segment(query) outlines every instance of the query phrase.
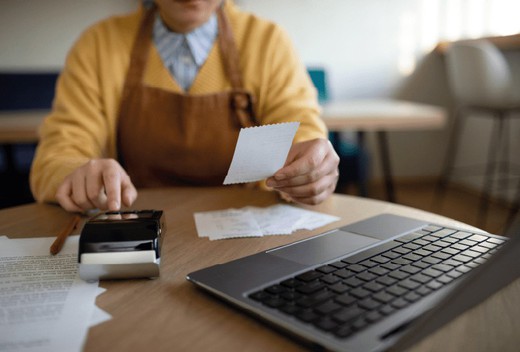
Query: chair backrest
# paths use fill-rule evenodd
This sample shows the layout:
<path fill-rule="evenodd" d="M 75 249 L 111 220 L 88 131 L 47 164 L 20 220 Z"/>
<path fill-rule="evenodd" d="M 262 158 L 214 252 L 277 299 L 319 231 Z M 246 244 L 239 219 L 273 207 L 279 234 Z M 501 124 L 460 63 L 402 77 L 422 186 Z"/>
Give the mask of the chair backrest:
<path fill-rule="evenodd" d="M 327 84 L 326 73 L 325 69 L 320 67 L 308 67 L 307 70 L 312 81 L 317 90 L 320 103 L 327 101 L 329 97 L 328 94 Z"/>
<path fill-rule="evenodd" d="M 448 78 L 451 89 L 456 99 L 459 104 L 495 107 L 500 107 L 506 105 L 510 102 L 512 94 L 512 77 L 508 63 L 500 50 L 488 41 L 484 40 L 474 40 L 470 41 L 462 41 L 454 43 L 448 48 L 447 55 L 447 64 Z"/>

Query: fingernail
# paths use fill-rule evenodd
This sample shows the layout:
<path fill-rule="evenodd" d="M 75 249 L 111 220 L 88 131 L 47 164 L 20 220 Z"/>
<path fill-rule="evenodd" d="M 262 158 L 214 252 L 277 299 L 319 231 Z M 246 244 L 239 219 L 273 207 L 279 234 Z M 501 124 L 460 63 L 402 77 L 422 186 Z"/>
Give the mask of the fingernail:
<path fill-rule="evenodd" d="M 120 205 L 119 202 L 115 201 L 111 201 L 109 204 L 109 209 L 112 210 L 118 210 L 120 209 Z"/>
<path fill-rule="evenodd" d="M 266 181 L 266 185 L 269 187 L 274 187 L 275 185 L 275 181 L 271 180 L 273 179 L 269 179 Z"/>

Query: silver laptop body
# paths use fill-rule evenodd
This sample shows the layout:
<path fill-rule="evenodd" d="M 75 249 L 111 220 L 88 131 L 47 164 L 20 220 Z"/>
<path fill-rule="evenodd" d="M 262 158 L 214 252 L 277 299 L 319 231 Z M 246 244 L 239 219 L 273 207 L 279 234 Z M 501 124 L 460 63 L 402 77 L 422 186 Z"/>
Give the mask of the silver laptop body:
<path fill-rule="evenodd" d="M 520 253 L 520 235 L 508 240 L 504 237 L 447 228 L 419 220 L 388 214 L 383 214 L 317 236 L 188 274 L 187 280 L 250 313 L 269 322 L 315 347 L 339 351 L 379 351 L 394 347 L 401 349 L 412 345 L 470 307 L 478 303 L 520 275 L 520 268 L 516 259 Z M 291 303 L 288 310 L 277 295 L 272 296 L 270 292 L 285 289 L 284 283 L 291 283 L 298 277 L 311 279 L 314 273 L 336 279 L 336 272 L 329 274 L 327 270 L 343 264 L 348 266 L 339 269 L 343 273 L 362 267 L 369 269 L 339 282 L 337 288 L 341 292 L 345 283 L 362 283 L 361 287 L 352 286 L 342 293 L 343 297 L 356 293 L 362 296 L 368 292 L 376 297 L 358 298 L 368 306 L 380 304 L 373 314 L 369 309 L 347 325 L 345 316 L 352 306 L 338 308 L 339 298 L 333 297 L 320 304 L 317 309 L 320 313 L 333 309 L 332 315 L 307 321 L 306 311 L 311 315 L 316 311 L 304 305 L 309 301 L 301 298 L 298 304 Z M 384 273 L 389 267 L 389 273 L 410 271 L 409 276 L 389 286 L 380 287 L 378 279 L 373 280 L 373 273 Z M 324 279 L 321 275 L 317 279 L 306 282 L 304 288 L 320 285 Z M 448 251 L 446 243 L 462 241 L 456 250 Z M 399 257 L 395 254 L 406 246 L 413 249 Z M 399 288 L 416 287 L 399 296 Z M 293 307 L 300 310 L 299 315 L 287 314 Z M 427 231 L 441 228 L 436 237 Z M 437 257 L 425 256 L 431 249 Z M 328 286 L 321 293 L 333 293 Z M 423 248 L 413 250 L 418 244 L 427 245 Z M 266 302 L 257 299 L 265 296 L 270 297 Z M 451 270 L 449 263 L 458 269 L 463 272 Z M 427 272 L 416 272 L 414 265 Z M 403 263 L 396 270 L 394 262 Z M 394 279 L 386 274 L 386 279 Z"/>

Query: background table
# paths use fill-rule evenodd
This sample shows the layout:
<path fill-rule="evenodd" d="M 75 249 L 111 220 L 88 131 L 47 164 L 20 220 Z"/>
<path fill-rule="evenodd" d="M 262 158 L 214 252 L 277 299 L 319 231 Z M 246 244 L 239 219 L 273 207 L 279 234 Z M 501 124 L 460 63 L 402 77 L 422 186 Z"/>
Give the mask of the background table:
<path fill-rule="evenodd" d="M 358 131 L 358 141 L 360 148 L 364 147 L 365 141 L 364 134 L 371 131 L 376 132 L 382 169 L 387 195 L 387 201 L 396 202 L 395 189 L 392 174 L 387 132 L 392 131 L 404 131 L 434 129 L 442 128 L 446 124 L 447 115 L 444 108 L 424 104 L 392 99 L 362 99 L 358 100 L 330 101 L 323 104 L 322 117 L 328 129 L 336 134 L 335 140 L 339 139 L 339 132 L 347 130 Z M 359 186 L 361 195 L 366 195 L 367 186 L 362 182 Z"/>
<path fill-rule="evenodd" d="M 334 195 L 321 205 L 307 208 L 339 216 L 342 220 L 315 231 L 299 231 L 289 236 L 275 236 L 215 241 L 197 237 L 193 216 L 194 212 L 225 209 L 250 205 L 267 206 L 280 201 L 274 193 L 235 187 L 216 188 L 187 188 L 153 189 L 140 192 L 135 209 L 155 208 L 165 210 L 167 228 L 162 250 L 161 277 L 155 280 L 104 281 L 100 285 L 108 290 L 97 298 L 97 305 L 112 315 L 113 319 L 90 329 L 84 351 L 299 351 L 304 349 L 293 340 L 203 292 L 185 280 L 186 274 L 195 270 L 234 259 L 305 238 L 317 233 L 385 212 L 414 217 L 451 226 L 470 227 L 450 219 L 419 210 L 385 202 L 350 196 Z M 458 318 L 411 350 L 448 351 L 514 351 L 520 343 L 520 279 Z M 0 210 L 0 236 L 21 237 L 54 236 L 64 227 L 72 215 L 55 206 L 40 203 Z"/>

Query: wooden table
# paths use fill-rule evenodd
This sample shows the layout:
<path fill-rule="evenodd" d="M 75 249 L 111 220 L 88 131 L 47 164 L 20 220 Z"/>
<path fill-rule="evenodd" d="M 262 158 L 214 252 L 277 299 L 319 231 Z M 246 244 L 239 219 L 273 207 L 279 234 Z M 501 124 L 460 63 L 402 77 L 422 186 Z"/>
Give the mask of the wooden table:
<path fill-rule="evenodd" d="M 162 248 L 161 277 L 155 280 L 104 281 L 100 285 L 108 290 L 97 298 L 98 306 L 112 315 L 113 319 L 90 329 L 84 350 L 89 351 L 262 351 L 302 351 L 302 347 L 289 338 L 205 293 L 186 281 L 185 276 L 190 272 L 211 265 L 224 262 L 308 237 L 319 232 L 385 212 L 414 217 L 451 226 L 470 227 L 453 220 L 419 210 L 385 202 L 352 196 L 334 195 L 321 205 L 306 208 L 340 216 L 340 221 L 315 231 L 298 231 L 292 235 L 215 241 L 197 237 L 193 216 L 194 212 L 215 210 L 252 205 L 265 206 L 279 202 L 278 197 L 273 193 L 236 187 L 215 188 L 180 188 L 141 190 L 134 209 L 152 208 L 165 210 L 167 229 Z M 478 306 L 462 315 L 412 349 L 416 351 L 498 351 L 515 350 L 520 343 L 520 281 L 519 279 Z M 0 234 L 12 237 L 55 236 L 72 215 L 53 205 L 32 204 L 0 211 Z"/>
<path fill-rule="evenodd" d="M 383 175 L 385 183 L 388 201 L 395 202 L 396 199 L 390 160 L 387 132 L 392 131 L 401 131 L 435 129 L 441 128 L 446 124 L 447 114 L 443 108 L 430 105 L 392 99 L 363 99 L 359 100 L 330 101 L 323 104 L 322 119 L 330 130 L 336 134 L 335 141 L 339 138 L 339 132 L 347 130 L 358 131 L 358 143 L 362 149 L 364 145 L 364 133 L 371 131 L 376 132 Z M 361 182 L 358 186 L 360 195 L 367 195 L 367 188 L 365 183 Z"/>
<path fill-rule="evenodd" d="M 39 138 L 38 134 L 38 130 L 44 118 L 49 112 L 48 110 L 21 110 L 19 111 L 0 111 L 0 144 L 32 143 L 37 143 Z"/>

